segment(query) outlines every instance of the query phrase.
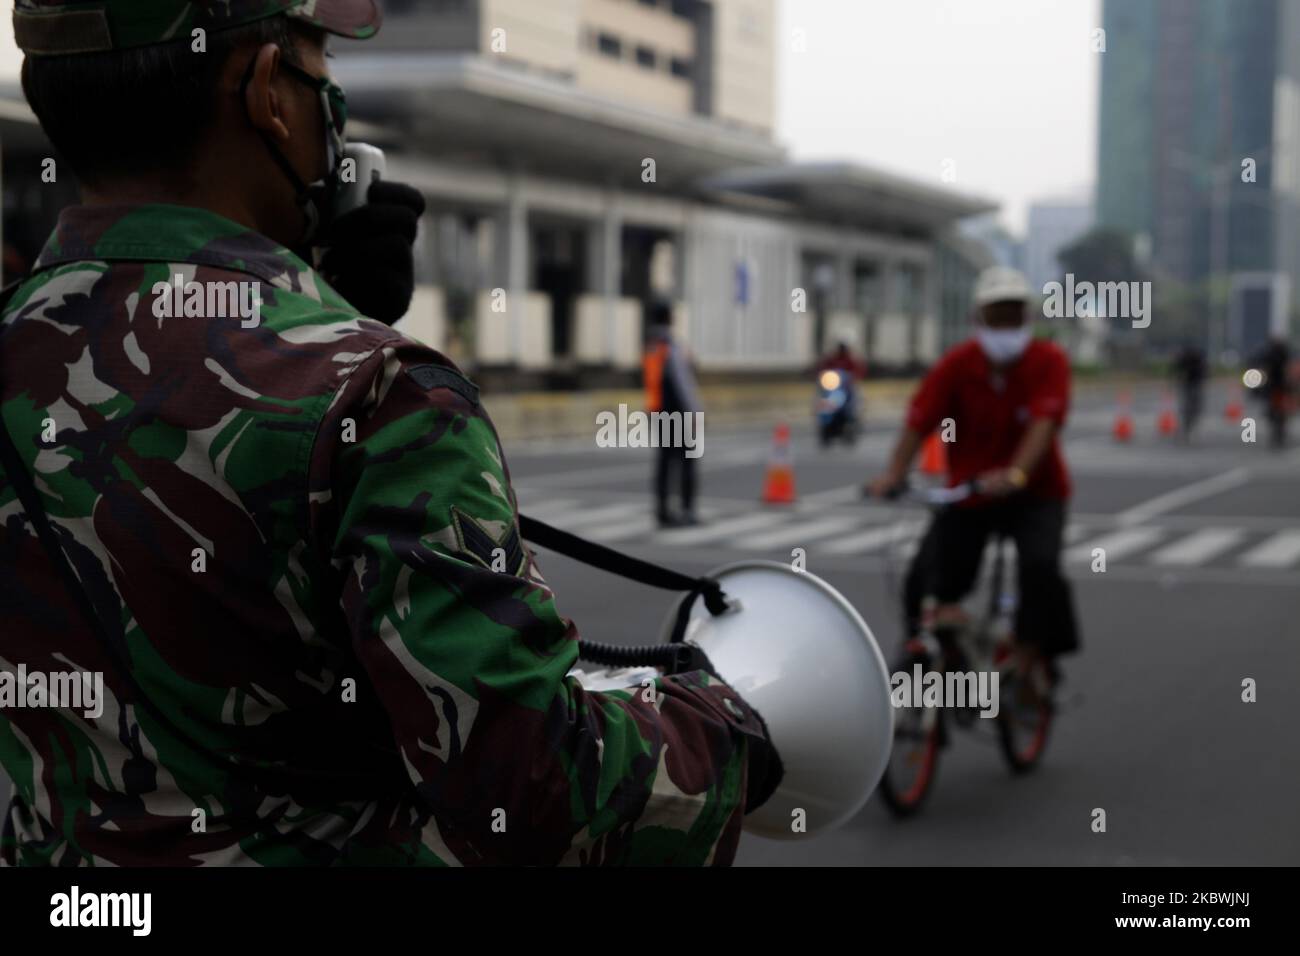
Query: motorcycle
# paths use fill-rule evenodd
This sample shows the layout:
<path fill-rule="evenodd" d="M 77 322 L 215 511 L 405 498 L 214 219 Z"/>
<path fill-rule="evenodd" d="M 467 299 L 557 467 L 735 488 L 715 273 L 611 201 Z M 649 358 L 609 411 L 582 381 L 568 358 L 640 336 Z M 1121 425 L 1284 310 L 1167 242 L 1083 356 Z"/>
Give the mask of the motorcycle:
<path fill-rule="evenodd" d="M 846 372 L 835 369 L 826 369 L 819 374 L 815 407 L 819 439 L 822 447 L 827 447 L 838 438 L 851 446 L 855 444 L 860 431 L 856 390 L 851 376 Z"/>
<path fill-rule="evenodd" d="M 1294 410 L 1295 400 L 1288 382 L 1285 379 L 1281 382 L 1270 381 L 1270 375 L 1267 370 L 1259 368 L 1250 368 L 1242 376 L 1243 384 L 1250 395 L 1263 406 L 1264 413 L 1271 426 L 1271 442 L 1275 448 L 1285 446 L 1288 420 Z"/>

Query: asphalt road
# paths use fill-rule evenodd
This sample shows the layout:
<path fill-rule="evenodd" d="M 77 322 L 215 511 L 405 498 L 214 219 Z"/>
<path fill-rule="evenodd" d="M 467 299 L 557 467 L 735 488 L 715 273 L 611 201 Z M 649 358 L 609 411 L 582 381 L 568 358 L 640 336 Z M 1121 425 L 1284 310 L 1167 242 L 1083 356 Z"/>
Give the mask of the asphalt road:
<path fill-rule="evenodd" d="M 1119 446 L 1109 436 L 1115 408 L 1100 396 L 1083 402 L 1069 426 L 1066 451 L 1076 484 L 1070 546 L 1085 556 L 1100 543 L 1109 551 L 1107 573 L 1094 574 L 1085 560 L 1068 560 L 1084 630 L 1084 652 L 1068 660 L 1065 703 L 1043 764 L 1031 775 L 1013 779 L 988 741 L 962 733 L 943 756 L 936 787 L 922 815 L 901 824 L 891 819 L 876 797 L 841 831 L 794 844 L 746 837 L 739 862 L 760 865 L 1054 864 L 1300 864 L 1300 745 L 1300 639 L 1300 449 L 1274 453 L 1262 443 L 1245 444 L 1221 414 L 1225 395 L 1213 391 L 1203 432 L 1189 448 L 1155 435 L 1157 392 L 1142 389 L 1136 401 L 1138 432 L 1131 445 Z M 924 513 L 859 503 L 855 488 L 881 466 L 893 437 L 893 424 L 876 418 L 857 448 L 818 451 L 807 429 L 796 427 L 794 447 L 799 502 L 775 510 L 758 505 L 770 435 L 765 431 L 707 432 L 701 484 L 707 526 L 690 532 L 659 532 L 650 521 L 650 451 L 597 448 L 594 442 L 516 444 L 506 454 L 525 512 L 609 544 L 696 574 L 745 556 L 788 561 L 793 547 L 805 548 L 809 569 L 842 590 L 870 624 L 888 658 L 900 641 L 893 580 L 906 557 L 909 525 Z M 544 553 L 541 564 L 562 606 L 587 638 L 623 644 L 655 641 L 674 597 Z M 1241 681 L 1248 676 L 1258 681 L 1258 702 L 1241 702 Z M 1107 810 L 1107 832 L 1091 831 L 1094 807 Z M 833 719 L 835 700 L 809 700 Z M 790 410 L 797 427 L 806 409 Z"/>
<path fill-rule="evenodd" d="M 1135 404 L 1137 434 L 1128 446 L 1113 441 L 1114 399 L 1096 394 L 1080 403 L 1067 432 L 1066 453 L 1076 485 L 1067 562 L 1083 626 L 1084 651 L 1067 659 L 1063 707 L 1042 766 L 1027 776 L 1012 778 L 990 740 L 961 733 L 943 756 L 934 790 L 922 814 L 899 824 L 875 797 L 849 825 L 831 834 L 792 843 L 746 837 L 739 862 L 758 865 L 1057 864 L 1300 864 L 1300 745 L 1300 699 L 1294 684 L 1300 677 L 1300 450 L 1273 452 L 1263 442 L 1247 444 L 1223 415 L 1226 392 L 1211 390 L 1203 430 L 1189 447 L 1156 435 L 1159 390 L 1141 389 Z M 706 435 L 701 487 L 708 526 L 687 532 L 653 529 L 649 496 L 650 452 L 579 444 L 507 449 L 523 511 L 632 553 L 695 573 L 747 556 L 789 561 L 793 547 L 806 549 L 808 568 L 840 589 L 870 624 L 888 659 L 900 641 L 894 581 L 908 554 L 909 524 L 925 514 L 856 501 L 856 487 L 881 467 L 894 436 L 894 423 L 876 420 L 857 448 L 819 451 L 808 429 L 796 429 L 794 452 L 799 503 L 776 510 L 758 505 L 770 439 L 765 430 Z M 542 555 L 542 567 L 564 611 L 591 640 L 631 643 L 655 641 L 674 598 L 552 555 Z M 1086 557 L 1096 545 L 1107 548 L 1107 572 L 1094 574 Z M 1258 702 L 1240 700 L 1245 677 L 1257 681 Z M 1106 809 L 1106 833 L 1091 830 L 1094 808 Z M 832 716 L 835 700 L 808 703 Z"/>

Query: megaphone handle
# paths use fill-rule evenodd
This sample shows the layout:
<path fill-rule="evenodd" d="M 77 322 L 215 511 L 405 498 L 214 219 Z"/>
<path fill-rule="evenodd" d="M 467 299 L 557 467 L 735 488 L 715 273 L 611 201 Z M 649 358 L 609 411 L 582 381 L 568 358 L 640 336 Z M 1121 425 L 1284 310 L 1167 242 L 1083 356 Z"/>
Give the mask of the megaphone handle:
<path fill-rule="evenodd" d="M 609 667 L 626 668 L 651 666 L 658 668 L 671 675 L 698 670 L 705 670 L 717 676 L 711 663 L 698 646 L 688 643 L 626 647 L 595 642 L 579 641 L 579 652 L 582 659 Z"/>

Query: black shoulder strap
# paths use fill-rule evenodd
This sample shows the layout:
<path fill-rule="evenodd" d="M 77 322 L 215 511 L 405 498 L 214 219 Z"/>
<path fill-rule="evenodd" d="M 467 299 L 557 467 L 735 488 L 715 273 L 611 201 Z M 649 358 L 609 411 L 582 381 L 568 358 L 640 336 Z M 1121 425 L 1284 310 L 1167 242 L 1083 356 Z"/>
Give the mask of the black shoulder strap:
<path fill-rule="evenodd" d="M 524 539 L 589 565 L 649 586 L 667 590 L 697 593 L 703 596 L 710 612 L 716 615 L 724 613 L 728 608 L 725 597 L 718 582 L 706 577 L 695 578 L 625 554 L 558 529 L 525 515 L 519 515 L 520 534 Z"/>
<path fill-rule="evenodd" d="M 718 581 L 707 577 L 696 578 L 632 557 L 558 529 L 525 515 L 519 515 L 520 536 L 531 542 L 591 566 L 645 585 L 667 590 L 688 592 L 686 599 L 680 602 L 669 644 L 683 643 L 694 601 L 702 596 L 709 612 L 715 616 L 725 613 L 731 606 Z M 660 665 L 662 648 L 637 648 L 632 656 L 615 662 L 610 656 L 611 647 L 583 640 L 579 642 L 580 653 L 585 659 L 624 666 L 633 663 Z"/>

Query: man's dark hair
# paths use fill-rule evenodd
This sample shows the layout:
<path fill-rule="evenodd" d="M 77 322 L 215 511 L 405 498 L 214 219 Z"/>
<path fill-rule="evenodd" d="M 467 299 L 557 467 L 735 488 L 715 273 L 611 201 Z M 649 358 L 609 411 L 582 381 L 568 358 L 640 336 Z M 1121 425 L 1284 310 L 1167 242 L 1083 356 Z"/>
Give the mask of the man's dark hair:
<path fill-rule="evenodd" d="M 28 56 L 23 64 L 22 83 L 26 98 L 56 150 L 81 182 L 94 186 L 153 173 L 176 173 L 188 167 L 217 113 L 217 80 L 232 53 L 274 42 L 292 63 L 299 60 L 292 36 L 299 27 L 281 14 L 243 26 L 207 34 L 206 52 L 194 52 L 190 35 L 171 43 L 120 51 L 66 56 Z"/>

